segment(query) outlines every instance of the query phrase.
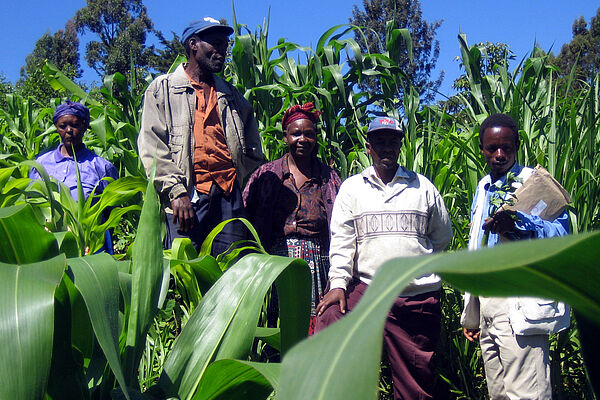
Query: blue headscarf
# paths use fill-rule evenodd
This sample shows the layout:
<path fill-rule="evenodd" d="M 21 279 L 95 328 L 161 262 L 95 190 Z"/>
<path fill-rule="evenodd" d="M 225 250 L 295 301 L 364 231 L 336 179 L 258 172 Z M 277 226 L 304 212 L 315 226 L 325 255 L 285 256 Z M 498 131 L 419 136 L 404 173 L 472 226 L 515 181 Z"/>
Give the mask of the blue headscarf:
<path fill-rule="evenodd" d="M 65 115 L 73 115 L 78 117 L 89 122 L 90 118 L 90 113 L 88 108 L 82 104 L 78 102 L 74 102 L 67 100 L 66 102 L 58 106 L 53 116 L 53 123 L 56 124 L 59 118 Z"/>

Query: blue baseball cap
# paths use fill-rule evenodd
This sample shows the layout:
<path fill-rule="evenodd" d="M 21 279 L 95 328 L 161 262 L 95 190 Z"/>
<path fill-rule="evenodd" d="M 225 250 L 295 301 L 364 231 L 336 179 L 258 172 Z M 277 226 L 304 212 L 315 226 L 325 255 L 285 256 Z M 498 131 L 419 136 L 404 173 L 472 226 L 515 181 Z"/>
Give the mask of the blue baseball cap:
<path fill-rule="evenodd" d="M 205 32 L 211 30 L 220 30 L 224 35 L 228 36 L 233 33 L 233 28 L 227 25 L 222 24 L 217 20 L 211 17 L 207 17 L 196 21 L 192 21 L 184 30 L 181 37 L 181 43 L 185 43 L 191 36 L 198 33 Z"/>
<path fill-rule="evenodd" d="M 400 135 L 404 135 L 404 132 L 401 126 L 399 121 L 394 118 L 385 116 L 382 117 L 380 116 L 374 119 L 370 123 L 368 129 L 367 134 L 383 131 L 390 131 L 398 133 Z"/>

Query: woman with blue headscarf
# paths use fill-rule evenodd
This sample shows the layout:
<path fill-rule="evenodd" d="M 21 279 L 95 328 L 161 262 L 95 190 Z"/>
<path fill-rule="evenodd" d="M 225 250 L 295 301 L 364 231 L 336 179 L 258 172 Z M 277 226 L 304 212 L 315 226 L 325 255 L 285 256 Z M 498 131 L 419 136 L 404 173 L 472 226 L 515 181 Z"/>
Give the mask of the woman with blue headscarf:
<path fill-rule="evenodd" d="M 58 147 L 39 156 L 36 161 L 44 167 L 48 175 L 65 184 L 69 189 L 72 197 L 77 201 L 78 197 L 77 175 L 75 167 L 76 163 L 79 170 L 82 189 L 86 200 L 92 193 L 100 194 L 110 182 L 102 178 L 109 177 L 118 180 L 118 173 L 113 164 L 86 148 L 82 141 L 85 132 L 89 126 L 90 118 L 89 109 L 81 103 L 68 101 L 58 106 L 53 116 L 53 120 L 62 142 Z M 101 251 L 106 250 L 109 254 L 113 253 L 110 234 L 107 230 L 105 244 Z M 32 168 L 29 175 L 30 179 L 41 179 L 37 170 Z"/>
<path fill-rule="evenodd" d="M 74 199 L 78 199 L 77 180 L 75 165 L 76 161 L 80 174 L 84 197 L 88 198 L 94 189 L 96 194 L 101 193 L 109 182 L 101 178 L 110 177 L 116 180 L 119 176 L 113 164 L 86 148 L 82 141 L 85 132 L 89 126 L 90 118 L 89 108 L 80 103 L 74 102 L 68 101 L 58 106 L 53 116 L 53 120 L 62 142 L 56 149 L 42 154 L 36 159 L 46 170 L 49 175 L 66 185 L 70 189 L 71 195 Z M 37 169 L 31 169 L 30 178 L 35 179 L 41 179 Z"/>

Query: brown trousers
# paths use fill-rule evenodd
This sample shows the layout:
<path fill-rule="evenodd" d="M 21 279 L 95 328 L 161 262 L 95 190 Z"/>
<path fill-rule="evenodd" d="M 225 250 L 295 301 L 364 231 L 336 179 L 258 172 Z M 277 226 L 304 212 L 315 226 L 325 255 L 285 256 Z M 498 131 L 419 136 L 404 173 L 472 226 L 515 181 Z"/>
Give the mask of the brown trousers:
<path fill-rule="evenodd" d="M 440 334 L 441 318 L 441 310 L 438 291 L 407 297 L 397 297 L 388 315 L 384 330 L 384 346 L 391 365 L 394 393 L 394 399 L 415 400 L 433 399 L 434 374 L 431 360 Z M 356 305 L 368 287 L 365 283 L 358 281 L 353 281 L 346 290 L 347 306 L 347 311 L 351 311 Z M 339 306 L 335 305 L 325 310 L 321 316 L 317 318 L 315 331 L 316 333 L 345 316 L 339 310 Z"/>

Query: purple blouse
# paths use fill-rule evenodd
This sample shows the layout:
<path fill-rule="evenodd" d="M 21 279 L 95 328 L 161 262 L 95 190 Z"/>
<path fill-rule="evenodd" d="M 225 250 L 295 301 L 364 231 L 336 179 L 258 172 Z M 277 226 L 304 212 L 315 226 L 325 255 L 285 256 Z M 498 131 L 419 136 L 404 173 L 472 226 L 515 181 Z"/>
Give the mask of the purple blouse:
<path fill-rule="evenodd" d="M 109 182 L 101 179 L 105 177 L 110 177 L 114 179 L 118 179 L 118 174 L 116 169 L 113 164 L 88 149 L 85 146 L 76 154 L 78 166 L 80 173 L 82 187 L 85 198 L 87 199 L 97 184 L 96 193 L 98 194 L 102 192 Z M 63 145 L 61 143 L 56 149 L 45 153 L 40 156 L 35 160 L 45 167 L 47 174 L 65 184 L 70 190 L 72 197 L 77 200 L 78 196 L 77 191 L 77 180 L 75 168 L 75 162 L 73 158 L 63 156 L 60 150 Z M 32 168 L 29 174 L 30 179 L 42 179 L 36 169 Z"/>

